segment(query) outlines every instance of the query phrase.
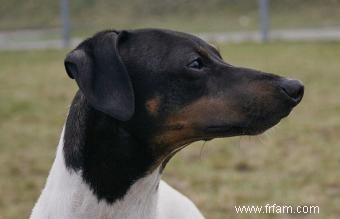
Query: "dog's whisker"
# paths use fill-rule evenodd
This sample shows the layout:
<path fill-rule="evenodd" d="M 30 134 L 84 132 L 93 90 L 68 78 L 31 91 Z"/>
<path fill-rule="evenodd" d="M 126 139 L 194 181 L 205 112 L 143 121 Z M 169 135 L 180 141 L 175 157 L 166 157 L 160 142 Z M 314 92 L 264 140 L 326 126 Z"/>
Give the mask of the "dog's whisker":
<path fill-rule="evenodd" d="M 206 140 L 203 140 L 203 142 L 201 146 L 200 153 L 200 160 L 202 160 L 202 153 L 205 146 L 207 142 Z"/>

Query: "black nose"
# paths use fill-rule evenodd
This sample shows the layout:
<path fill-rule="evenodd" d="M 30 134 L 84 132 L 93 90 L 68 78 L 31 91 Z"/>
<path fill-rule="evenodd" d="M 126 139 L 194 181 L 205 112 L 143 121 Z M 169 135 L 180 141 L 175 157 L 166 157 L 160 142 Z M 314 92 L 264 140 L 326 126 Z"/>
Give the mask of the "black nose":
<path fill-rule="evenodd" d="M 279 85 L 284 92 L 286 94 L 297 104 L 300 102 L 303 96 L 304 92 L 304 88 L 303 84 L 300 81 L 296 80 L 288 79 L 284 79 L 280 81 L 280 85 Z"/>

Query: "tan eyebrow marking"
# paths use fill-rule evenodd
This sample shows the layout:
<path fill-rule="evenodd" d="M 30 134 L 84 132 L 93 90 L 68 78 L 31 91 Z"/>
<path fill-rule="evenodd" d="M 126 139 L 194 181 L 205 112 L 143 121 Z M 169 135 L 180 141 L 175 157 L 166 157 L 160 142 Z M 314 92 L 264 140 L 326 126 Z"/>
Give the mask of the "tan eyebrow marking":
<path fill-rule="evenodd" d="M 158 113 L 159 108 L 160 104 L 160 97 L 158 96 L 152 98 L 147 101 L 146 100 L 145 106 L 147 110 L 151 115 L 156 116 Z"/>
<path fill-rule="evenodd" d="M 201 47 L 199 47 L 198 51 L 199 55 L 203 56 L 201 57 L 209 58 L 210 57 L 209 54 L 206 49 L 205 49 Z"/>

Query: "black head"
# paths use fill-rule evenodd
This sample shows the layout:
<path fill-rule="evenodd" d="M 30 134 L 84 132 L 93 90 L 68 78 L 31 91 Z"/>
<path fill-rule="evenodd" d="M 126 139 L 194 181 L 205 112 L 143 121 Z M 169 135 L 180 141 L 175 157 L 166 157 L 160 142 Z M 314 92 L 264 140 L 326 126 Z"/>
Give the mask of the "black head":
<path fill-rule="evenodd" d="M 68 55 L 65 60 L 66 71 L 70 77 L 75 79 L 80 89 L 73 100 L 66 123 L 63 149 L 66 166 L 72 170 L 82 170 L 83 179 L 88 183 L 98 198 L 113 202 L 118 198 L 122 198 L 132 184 L 157 166 L 164 164 L 177 151 L 185 145 L 196 140 L 205 140 L 221 137 L 258 134 L 275 125 L 291 111 L 301 101 L 303 94 L 303 85 L 298 81 L 250 69 L 233 66 L 225 62 L 215 48 L 197 37 L 187 34 L 173 31 L 156 29 L 145 29 L 129 31 L 103 31 L 86 40 Z"/>
<path fill-rule="evenodd" d="M 299 81 L 287 79 L 279 76 L 250 69 L 233 66 L 225 62 L 219 53 L 213 46 L 194 36 L 187 34 L 168 30 L 152 29 L 142 29 L 130 31 L 108 31 L 102 32 L 85 41 L 76 49 L 69 54 L 65 61 L 66 70 L 70 77 L 75 78 L 81 90 L 92 107 L 116 119 L 132 135 L 151 147 L 153 152 L 161 160 L 173 151 L 185 144 L 198 140 L 240 135 L 251 135 L 258 134 L 273 126 L 289 114 L 292 109 L 299 103 L 303 95 L 303 86 Z"/>

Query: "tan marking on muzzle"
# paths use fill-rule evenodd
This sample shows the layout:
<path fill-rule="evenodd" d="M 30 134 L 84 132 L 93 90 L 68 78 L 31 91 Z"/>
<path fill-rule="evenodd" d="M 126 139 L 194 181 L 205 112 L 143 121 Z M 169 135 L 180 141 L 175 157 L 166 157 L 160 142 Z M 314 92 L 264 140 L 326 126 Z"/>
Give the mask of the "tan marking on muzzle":
<path fill-rule="evenodd" d="M 162 145 L 166 145 L 173 149 L 187 143 L 191 141 L 198 140 L 204 137 L 204 133 L 198 128 L 203 128 L 208 125 L 213 123 L 224 122 L 235 120 L 241 118 L 238 112 L 227 107 L 227 103 L 221 98 L 216 98 L 204 97 L 186 106 L 173 114 L 169 116 L 165 123 L 163 130 L 155 139 L 156 144 Z"/>
<path fill-rule="evenodd" d="M 239 116 L 239 111 L 227 98 L 219 97 L 203 97 L 189 105 L 185 107 L 173 115 L 169 117 L 167 125 L 173 125 L 179 122 L 184 126 L 187 124 L 196 125 L 202 125 L 202 126 L 206 125 L 210 122 L 231 122 L 235 119 L 239 119 L 240 115 Z"/>
<path fill-rule="evenodd" d="M 187 145 L 195 141 L 204 139 L 209 136 L 203 131 L 209 126 L 228 124 L 238 124 L 247 121 L 247 115 L 249 112 L 244 109 L 244 100 L 238 96 L 228 95 L 229 94 L 216 97 L 203 97 L 168 116 L 164 124 L 160 129 L 159 134 L 154 137 L 151 144 L 155 145 L 154 149 L 154 155 L 158 158 L 159 162 L 163 162 L 169 155 L 172 155 L 183 148 Z M 273 91 L 273 88 L 266 83 L 262 82 L 258 82 L 254 83 L 248 84 L 239 92 L 245 92 L 250 95 L 254 95 L 254 98 L 247 98 L 266 103 L 268 98 Z"/>

